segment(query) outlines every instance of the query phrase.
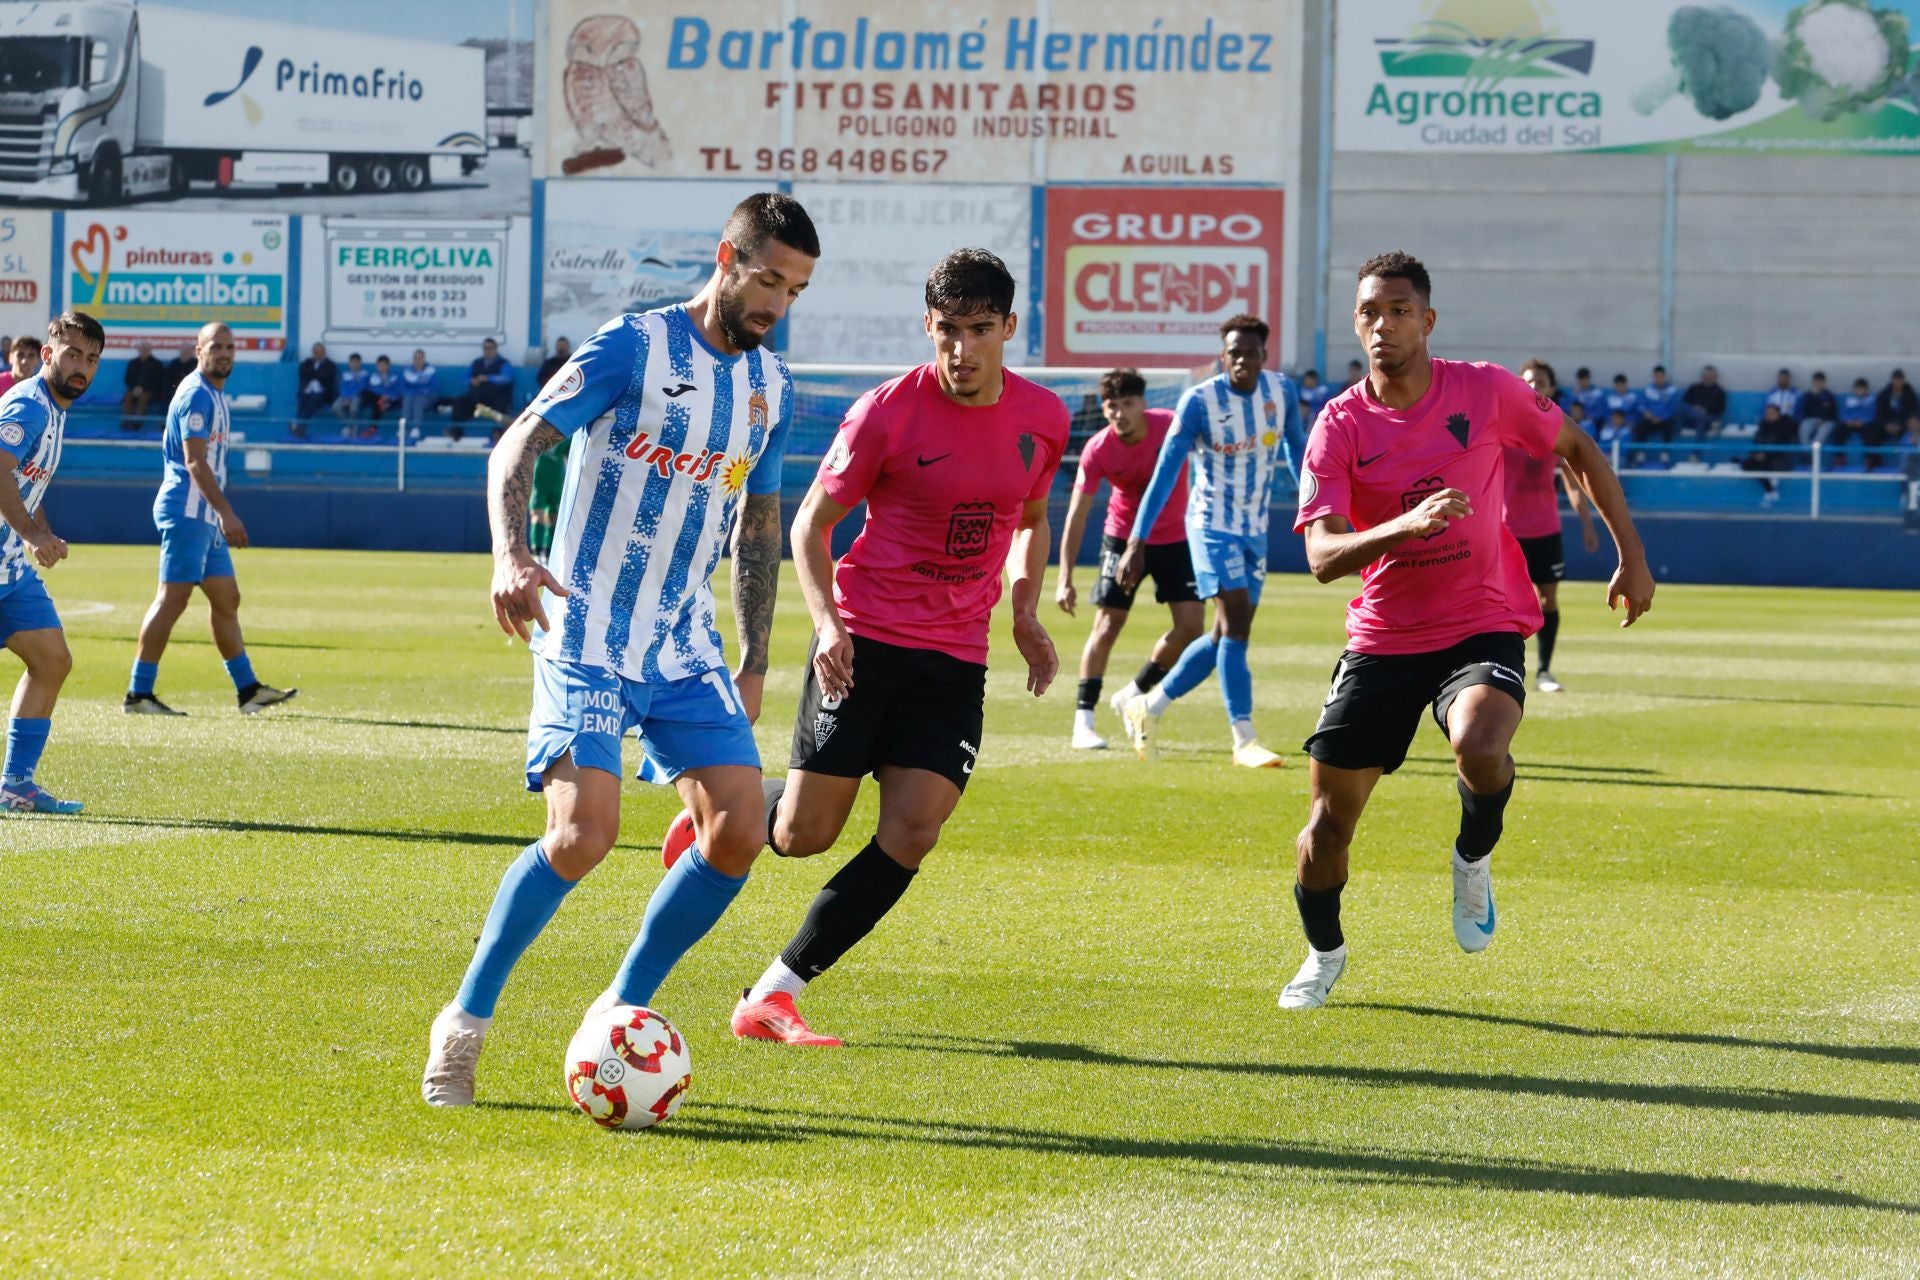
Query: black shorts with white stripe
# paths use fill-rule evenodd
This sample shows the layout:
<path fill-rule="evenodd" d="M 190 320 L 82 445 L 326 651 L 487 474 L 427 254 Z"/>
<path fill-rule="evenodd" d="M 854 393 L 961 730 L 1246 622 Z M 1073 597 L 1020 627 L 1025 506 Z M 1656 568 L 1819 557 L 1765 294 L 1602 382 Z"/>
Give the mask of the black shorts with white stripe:
<path fill-rule="evenodd" d="M 1525 706 L 1525 640 L 1516 632 L 1478 633 L 1442 651 L 1394 655 L 1343 652 L 1334 670 L 1332 683 L 1317 725 L 1303 747 L 1311 758 L 1333 767 L 1349 769 L 1379 768 L 1390 774 L 1402 764 L 1418 728 L 1421 712 L 1430 707 L 1434 721 L 1446 735 L 1448 712 L 1461 691 L 1479 685 L 1493 686 Z"/>

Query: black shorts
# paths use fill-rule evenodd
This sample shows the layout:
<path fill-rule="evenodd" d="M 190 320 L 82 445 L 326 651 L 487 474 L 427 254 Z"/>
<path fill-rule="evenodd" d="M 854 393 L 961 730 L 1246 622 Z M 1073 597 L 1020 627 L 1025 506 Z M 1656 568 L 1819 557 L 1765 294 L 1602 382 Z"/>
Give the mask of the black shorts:
<path fill-rule="evenodd" d="M 840 777 L 862 777 L 886 765 L 928 770 L 946 778 L 964 791 L 976 762 L 982 733 L 986 668 L 935 650 L 909 648 L 855 635 L 852 692 L 844 699 L 825 698 L 820 690 L 810 654 L 793 740 L 789 768 Z"/>
<path fill-rule="evenodd" d="M 1546 585 L 1561 582 L 1565 576 L 1565 557 L 1562 533 L 1556 532 L 1536 538 L 1519 538 L 1518 542 L 1524 555 L 1530 582 L 1536 585 Z"/>
<path fill-rule="evenodd" d="M 1156 602 L 1164 604 L 1199 601 L 1188 543 L 1184 539 L 1178 542 L 1146 545 L 1146 575 L 1154 581 Z M 1127 539 L 1105 534 L 1102 541 L 1099 578 L 1092 600 L 1097 607 L 1128 611 L 1134 603 L 1135 591 L 1123 588 L 1118 581 L 1118 567 L 1127 545 Z"/>
<path fill-rule="evenodd" d="M 1344 651 L 1335 667 L 1331 686 L 1317 725 L 1303 747 L 1311 758 L 1333 767 L 1358 770 L 1378 767 L 1390 774 L 1402 764 L 1418 728 L 1421 712 L 1428 706 L 1443 734 L 1447 733 L 1446 716 L 1455 698 L 1464 690 L 1481 684 L 1496 687 L 1525 706 L 1525 641 L 1517 632 L 1477 633 L 1443 651 L 1389 656 Z"/>

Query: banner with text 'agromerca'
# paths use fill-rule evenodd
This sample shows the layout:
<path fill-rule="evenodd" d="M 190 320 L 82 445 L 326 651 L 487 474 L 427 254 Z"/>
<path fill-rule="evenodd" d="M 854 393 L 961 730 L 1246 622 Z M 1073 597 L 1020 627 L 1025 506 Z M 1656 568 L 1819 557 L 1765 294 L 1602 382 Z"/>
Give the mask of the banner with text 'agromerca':
<path fill-rule="evenodd" d="M 852 0 L 550 0 L 547 62 L 552 95 L 544 170 L 551 177 L 650 177 L 903 182 L 1284 183 L 1297 145 L 1298 5 L 1290 0 L 1222 0 L 1206 5 L 1168 5 L 1162 0 L 985 0 L 880 6 Z"/>
<path fill-rule="evenodd" d="M 1920 28 L 1920 0 L 1880 3 L 1864 0 L 1746 0 L 1742 3 L 1676 4 L 1669 0 L 1619 0 L 1603 6 L 1528 0 L 1341 0 L 1338 13 L 1336 142 L 1343 151 L 1630 152 L 1892 154 L 1920 152 L 1920 62 L 1913 43 Z"/>

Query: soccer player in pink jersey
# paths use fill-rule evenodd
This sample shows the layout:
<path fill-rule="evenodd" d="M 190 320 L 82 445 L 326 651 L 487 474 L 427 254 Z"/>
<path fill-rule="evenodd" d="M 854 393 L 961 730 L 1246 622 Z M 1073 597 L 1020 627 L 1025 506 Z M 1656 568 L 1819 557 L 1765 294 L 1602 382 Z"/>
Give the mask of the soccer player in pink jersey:
<path fill-rule="evenodd" d="M 1618 481 L 1593 439 L 1569 422 L 1554 402 L 1499 366 L 1435 359 L 1427 351 L 1435 321 L 1429 275 L 1418 260 L 1397 251 L 1372 258 L 1359 271 L 1354 328 L 1370 357 L 1369 375 L 1327 404 L 1307 448 L 1297 519 L 1312 572 L 1323 583 L 1361 572 L 1363 587 L 1347 612 L 1348 649 L 1339 658 L 1317 727 L 1304 746 L 1311 759 L 1311 814 L 1297 841 L 1296 900 L 1310 947 L 1306 960 L 1278 998 L 1283 1010 L 1323 1006 L 1347 959 L 1339 911 L 1353 835 L 1376 782 L 1400 766 L 1427 708 L 1448 738 L 1456 762 L 1461 818 L 1452 858 L 1455 940 L 1469 953 L 1486 949 L 1496 924 L 1488 858 L 1497 842 L 1515 774 L 1510 745 L 1523 715 L 1525 639 L 1542 620 L 1516 541 L 1502 519 L 1506 447 L 1564 460 L 1613 535 L 1620 560 L 1606 590 L 1610 609 L 1624 602 L 1628 626 L 1649 609 L 1655 587 Z"/>
<path fill-rule="evenodd" d="M 1112 489 L 1104 521 L 1099 577 L 1093 596 L 1097 619 L 1081 656 L 1072 746 L 1077 749 L 1104 749 L 1108 744 L 1095 728 L 1095 713 L 1109 656 L 1128 618 L 1136 591 L 1119 583 L 1119 565 L 1162 444 L 1175 419 L 1172 411 L 1146 408 L 1146 382 L 1136 369 L 1109 370 L 1100 381 L 1100 400 L 1107 425 L 1093 435 L 1083 448 L 1062 539 L 1056 604 L 1071 617 L 1079 599 L 1073 579 L 1075 562 L 1096 493 L 1104 480 Z M 1154 579 L 1156 601 L 1170 607 L 1172 626 L 1160 636 L 1140 673 L 1111 699 L 1116 714 L 1129 699 L 1153 688 L 1204 628 L 1204 606 L 1199 597 L 1186 533 L 1186 478 L 1184 472 L 1146 539 L 1146 573 Z"/>
<path fill-rule="evenodd" d="M 1505 453 L 1506 485 L 1503 519 L 1515 536 L 1543 615 L 1535 639 L 1539 655 L 1535 687 L 1546 694 L 1564 692 L 1564 686 L 1552 674 L 1551 665 L 1560 619 L 1557 602 L 1557 585 L 1566 576 L 1557 483 L 1567 470 L 1557 457 L 1535 458 L 1523 449 L 1508 446 Z M 1575 479 L 1568 472 L 1564 476 L 1569 501 L 1580 522 L 1584 549 L 1590 555 L 1599 549 L 1598 534 Z M 1556 375 L 1549 364 L 1536 358 L 1524 363 L 1519 374 L 1537 393 L 1559 403 Z"/>
<path fill-rule="evenodd" d="M 1027 668 L 1026 688 L 1039 697 L 1058 673 L 1057 655 L 1037 612 L 1049 552 L 1048 495 L 1069 438 L 1069 413 L 1056 394 L 1003 369 L 1003 347 L 1016 333 L 1013 278 L 1000 258 L 982 249 L 961 249 L 937 263 L 927 282 L 925 323 L 935 360 L 864 395 L 848 413 L 791 527 L 796 570 L 816 631 L 796 723 L 788 774 L 767 787 L 767 844 L 781 856 L 806 857 L 831 848 L 844 827 L 865 775 L 875 775 L 881 796 L 877 831 L 823 886 L 793 938 L 736 1007 L 731 1025 L 736 1036 L 810 1045 L 839 1045 L 839 1039 L 812 1033 L 795 1008 L 795 996 L 870 932 L 906 891 L 968 785 L 981 749 L 989 620 L 1008 573 L 1015 645 Z M 864 501 L 865 527 L 836 566 L 828 546 L 832 527 Z M 662 852 L 670 856 L 684 836 L 671 828 Z"/>

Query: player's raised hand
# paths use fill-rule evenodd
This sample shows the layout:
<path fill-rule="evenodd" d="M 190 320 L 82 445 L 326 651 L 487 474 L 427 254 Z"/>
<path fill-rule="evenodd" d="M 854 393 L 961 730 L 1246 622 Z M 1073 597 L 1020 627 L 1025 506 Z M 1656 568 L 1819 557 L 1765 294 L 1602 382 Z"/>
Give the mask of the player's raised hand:
<path fill-rule="evenodd" d="M 42 528 L 22 539 L 32 549 L 35 560 L 44 568 L 50 568 L 68 556 L 68 544 L 48 529 Z"/>
<path fill-rule="evenodd" d="M 530 643 L 529 619 L 544 629 L 549 626 L 541 599 L 542 588 L 560 598 L 570 594 L 543 565 L 523 553 L 516 557 L 496 558 L 491 594 L 496 620 L 506 634 Z"/>
<path fill-rule="evenodd" d="M 249 545 L 249 537 L 246 527 L 236 513 L 228 516 L 218 516 L 221 532 L 229 547 L 235 549 L 246 549 Z"/>
<path fill-rule="evenodd" d="M 816 646 L 812 662 L 817 681 L 825 697 L 840 699 L 849 695 L 853 688 L 853 646 L 851 637 L 837 616 L 816 630 Z"/>
<path fill-rule="evenodd" d="M 1459 489 L 1447 488 L 1432 493 L 1411 510 L 1401 517 L 1401 522 L 1411 536 L 1428 537 L 1446 530 L 1453 521 L 1473 514 L 1469 496 Z"/>
<path fill-rule="evenodd" d="M 1144 576 L 1146 564 L 1146 551 L 1144 541 L 1137 539 L 1130 539 L 1117 567 L 1116 577 L 1120 586 L 1127 591 L 1135 590 Z"/>
<path fill-rule="evenodd" d="M 1069 616 L 1074 616 L 1077 602 L 1077 590 L 1075 586 L 1070 580 L 1062 578 L 1056 586 L 1055 600 L 1058 607 Z"/>
<path fill-rule="evenodd" d="M 1037 697 L 1043 695 L 1058 673 L 1058 657 L 1050 637 L 1036 615 L 1016 615 L 1013 632 L 1016 646 L 1029 667 L 1027 689 Z"/>
<path fill-rule="evenodd" d="M 1607 601 L 1610 610 L 1616 610 L 1620 603 L 1625 602 L 1627 615 L 1620 624 L 1623 628 L 1630 626 L 1651 608 L 1655 585 L 1651 572 L 1642 560 L 1630 565 L 1623 562 L 1611 577 L 1608 587 Z"/>

